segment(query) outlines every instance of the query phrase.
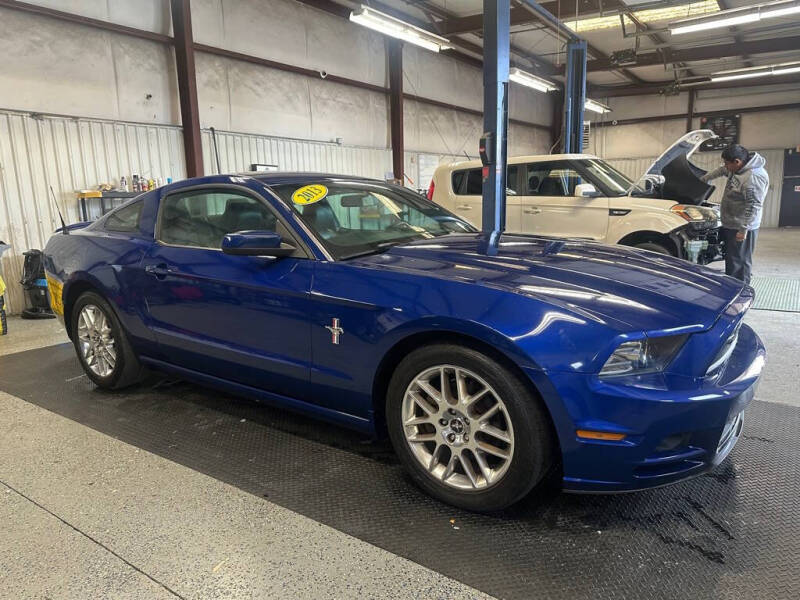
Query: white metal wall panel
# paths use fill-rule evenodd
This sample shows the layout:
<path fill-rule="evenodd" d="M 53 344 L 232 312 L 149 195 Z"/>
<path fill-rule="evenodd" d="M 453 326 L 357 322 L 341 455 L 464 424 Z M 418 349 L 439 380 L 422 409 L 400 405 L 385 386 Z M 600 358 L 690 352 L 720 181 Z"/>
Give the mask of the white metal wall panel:
<path fill-rule="evenodd" d="M 220 169 L 222 173 L 240 172 L 247 171 L 252 163 L 277 165 L 280 171 L 298 171 L 321 172 L 362 176 L 383 179 L 386 172 L 391 171 L 391 153 L 389 149 L 349 146 L 313 141 L 291 139 L 249 134 L 216 131 L 216 139 L 220 161 Z M 202 139 L 205 170 L 208 174 L 217 172 L 211 132 L 204 129 Z"/>
<path fill-rule="evenodd" d="M 764 203 L 764 210 L 761 227 L 777 227 L 779 222 L 780 204 L 783 179 L 783 171 L 784 151 L 780 149 L 757 150 L 766 159 L 766 167 L 770 180 L 770 184 L 767 196 Z M 656 157 L 648 158 L 631 158 L 609 159 L 607 162 L 636 182 L 649 166 L 655 161 Z M 692 162 L 704 170 L 713 170 L 722 164 L 719 152 L 697 152 L 691 158 Z M 724 187 L 724 180 L 720 179 L 714 182 L 716 189 L 709 200 L 714 203 L 720 203 Z"/>
<path fill-rule="evenodd" d="M 181 129 L 176 127 L 143 125 L 99 120 L 39 116 L 9 111 L 0 111 L 0 239 L 13 246 L 3 255 L 0 270 L 8 286 L 6 298 L 10 312 L 18 312 L 25 306 L 19 281 L 22 276 L 23 252 L 33 248 L 43 249 L 50 235 L 60 224 L 48 189 L 50 185 L 68 223 L 80 221 L 75 191 L 94 187 L 101 183 L 117 183 L 121 175 L 129 177 L 133 172 L 148 178 L 169 177 L 176 179 L 186 177 Z"/>

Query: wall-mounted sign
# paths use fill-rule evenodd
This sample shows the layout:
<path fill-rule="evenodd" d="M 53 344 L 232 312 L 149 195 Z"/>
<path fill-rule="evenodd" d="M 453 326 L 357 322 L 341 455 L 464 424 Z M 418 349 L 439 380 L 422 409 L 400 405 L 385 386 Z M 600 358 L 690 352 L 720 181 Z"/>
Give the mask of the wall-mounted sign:
<path fill-rule="evenodd" d="M 710 129 L 719 137 L 705 142 L 700 146 L 700 151 L 708 151 L 721 150 L 730 145 L 739 143 L 740 123 L 740 114 L 725 115 L 712 117 L 700 117 L 700 127 L 703 129 Z"/>

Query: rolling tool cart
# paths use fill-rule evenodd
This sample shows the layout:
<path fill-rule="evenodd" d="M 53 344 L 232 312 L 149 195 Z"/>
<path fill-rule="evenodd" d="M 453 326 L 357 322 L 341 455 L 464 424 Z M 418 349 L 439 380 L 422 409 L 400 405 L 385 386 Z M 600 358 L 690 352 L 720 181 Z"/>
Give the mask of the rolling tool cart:
<path fill-rule="evenodd" d="M 23 285 L 27 307 L 20 313 L 23 319 L 43 319 L 56 318 L 50 307 L 49 294 L 43 264 L 43 255 L 41 250 L 34 249 L 24 253 L 23 279 L 19 282 Z"/>

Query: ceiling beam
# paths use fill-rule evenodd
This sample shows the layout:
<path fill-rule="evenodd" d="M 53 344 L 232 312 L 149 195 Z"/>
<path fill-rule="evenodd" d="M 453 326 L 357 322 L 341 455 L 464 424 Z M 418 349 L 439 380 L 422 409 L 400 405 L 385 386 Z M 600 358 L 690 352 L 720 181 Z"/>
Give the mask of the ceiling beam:
<path fill-rule="evenodd" d="M 661 65 L 675 63 L 718 59 L 741 56 L 745 54 L 750 55 L 797 50 L 800 46 L 800 36 L 788 36 L 736 43 L 720 44 L 683 49 L 662 48 L 654 52 L 643 53 L 638 55 L 635 67 Z M 609 58 L 588 60 L 586 69 L 590 72 L 616 70 Z M 559 74 L 563 74 L 564 69 L 562 65 L 558 69 Z"/>
<path fill-rule="evenodd" d="M 679 86 L 679 91 L 684 92 L 690 89 L 698 90 L 759 87 L 767 85 L 793 84 L 800 83 L 800 74 L 791 74 L 791 75 L 754 78 L 749 81 L 737 80 L 733 81 L 713 82 L 709 81 L 696 83 L 689 85 Z M 648 82 L 642 85 L 606 87 L 607 86 L 592 86 L 592 94 L 595 99 L 625 96 L 654 95 L 661 95 L 675 86 L 675 81 L 661 81 L 659 82 Z"/>

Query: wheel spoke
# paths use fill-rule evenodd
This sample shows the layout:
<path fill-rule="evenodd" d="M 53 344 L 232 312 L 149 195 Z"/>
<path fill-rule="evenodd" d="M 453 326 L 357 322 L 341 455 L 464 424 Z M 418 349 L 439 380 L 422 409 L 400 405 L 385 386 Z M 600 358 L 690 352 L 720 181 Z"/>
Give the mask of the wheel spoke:
<path fill-rule="evenodd" d="M 457 392 L 457 398 L 460 403 L 464 403 L 468 395 L 465 374 L 459 369 L 455 369 L 455 373 Z"/>
<path fill-rule="evenodd" d="M 442 481 L 444 481 L 450 477 L 455 471 L 457 456 L 456 454 L 451 452 L 450 458 L 442 476 Z"/>
<path fill-rule="evenodd" d="M 450 387 L 450 381 L 445 366 L 440 369 L 440 383 L 441 395 L 442 399 L 445 404 L 453 404 L 452 391 Z"/>
<path fill-rule="evenodd" d="M 501 458 L 506 459 L 510 458 L 510 455 L 508 451 L 501 449 L 484 442 L 477 442 L 476 444 L 478 448 L 488 454 Z"/>
<path fill-rule="evenodd" d="M 473 488 L 478 487 L 478 481 L 472 465 L 467 457 L 463 453 L 459 455 L 459 461 L 461 464 L 464 471 L 469 479 L 471 483 Z"/>
<path fill-rule="evenodd" d="M 408 440 L 413 443 L 419 443 L 432 442 L 436 441 L 437 437 L 435 433 L 423 433 L 417 432 L 407 437 Z"/>
<path fill-rule="evenodd" d="M 429 382 L 419 378 L 416 382 L 419 388 L 429 396 L 432 400 L 438 404 L 442 402 L 442 396 Z"/>
<path fill-rule="evenodd" d="M 486 387 L 478 392 L 470 396 L 463 400 L 465 411 L 469 411 L 473 404 L 474 404 L 488 393 L 490 392 L 490 388 Z"/>
<path fill-rule="evenodd" d="M 499 411 L 501 407 L 499 403 L 495 403 L 493 406 L 477 418 L 481 422 L 485 422 L 489 420 L 493 415 Z"/>
<path fill-rule="evenodd" d="M 485 434 L 489 435 L 503 442 L 508 444 L 512 442 L 511 438 L 507 432 L 485 423 L 483 423 L 479 430 Z"/>
<path fill-rule="evenodd" d="M 415 403 L 417 405 L 429 416 L 434 416 L 435 412 L 431 407 L 428 402 L 421 397 L 417 392 L 409 392 L 409 395 Z"/>
<path fill-rule="evenodd" d="M 428 471 L 433 471 L 438 463 L 438 456 L 441 451 L 443 444 L 437 444 L 434 450 L 431 455 L 430 460 L 428 464 Z"/>
<path fill-rule="evenodd" d="M 487 462 L 484 453 L 480 450 L 476 449 L 473 453 L 475 457 L 476 461 L 487 484 L 490 484 L 492 479 L 492 471 Z"/>
<path fill-rule="evenodd" d="M 414 426 L 426 424 L 430 423 L 430 420 L 426 417 L 421 417 L 413 416 L 404 422 L 404 426 Z"/>

